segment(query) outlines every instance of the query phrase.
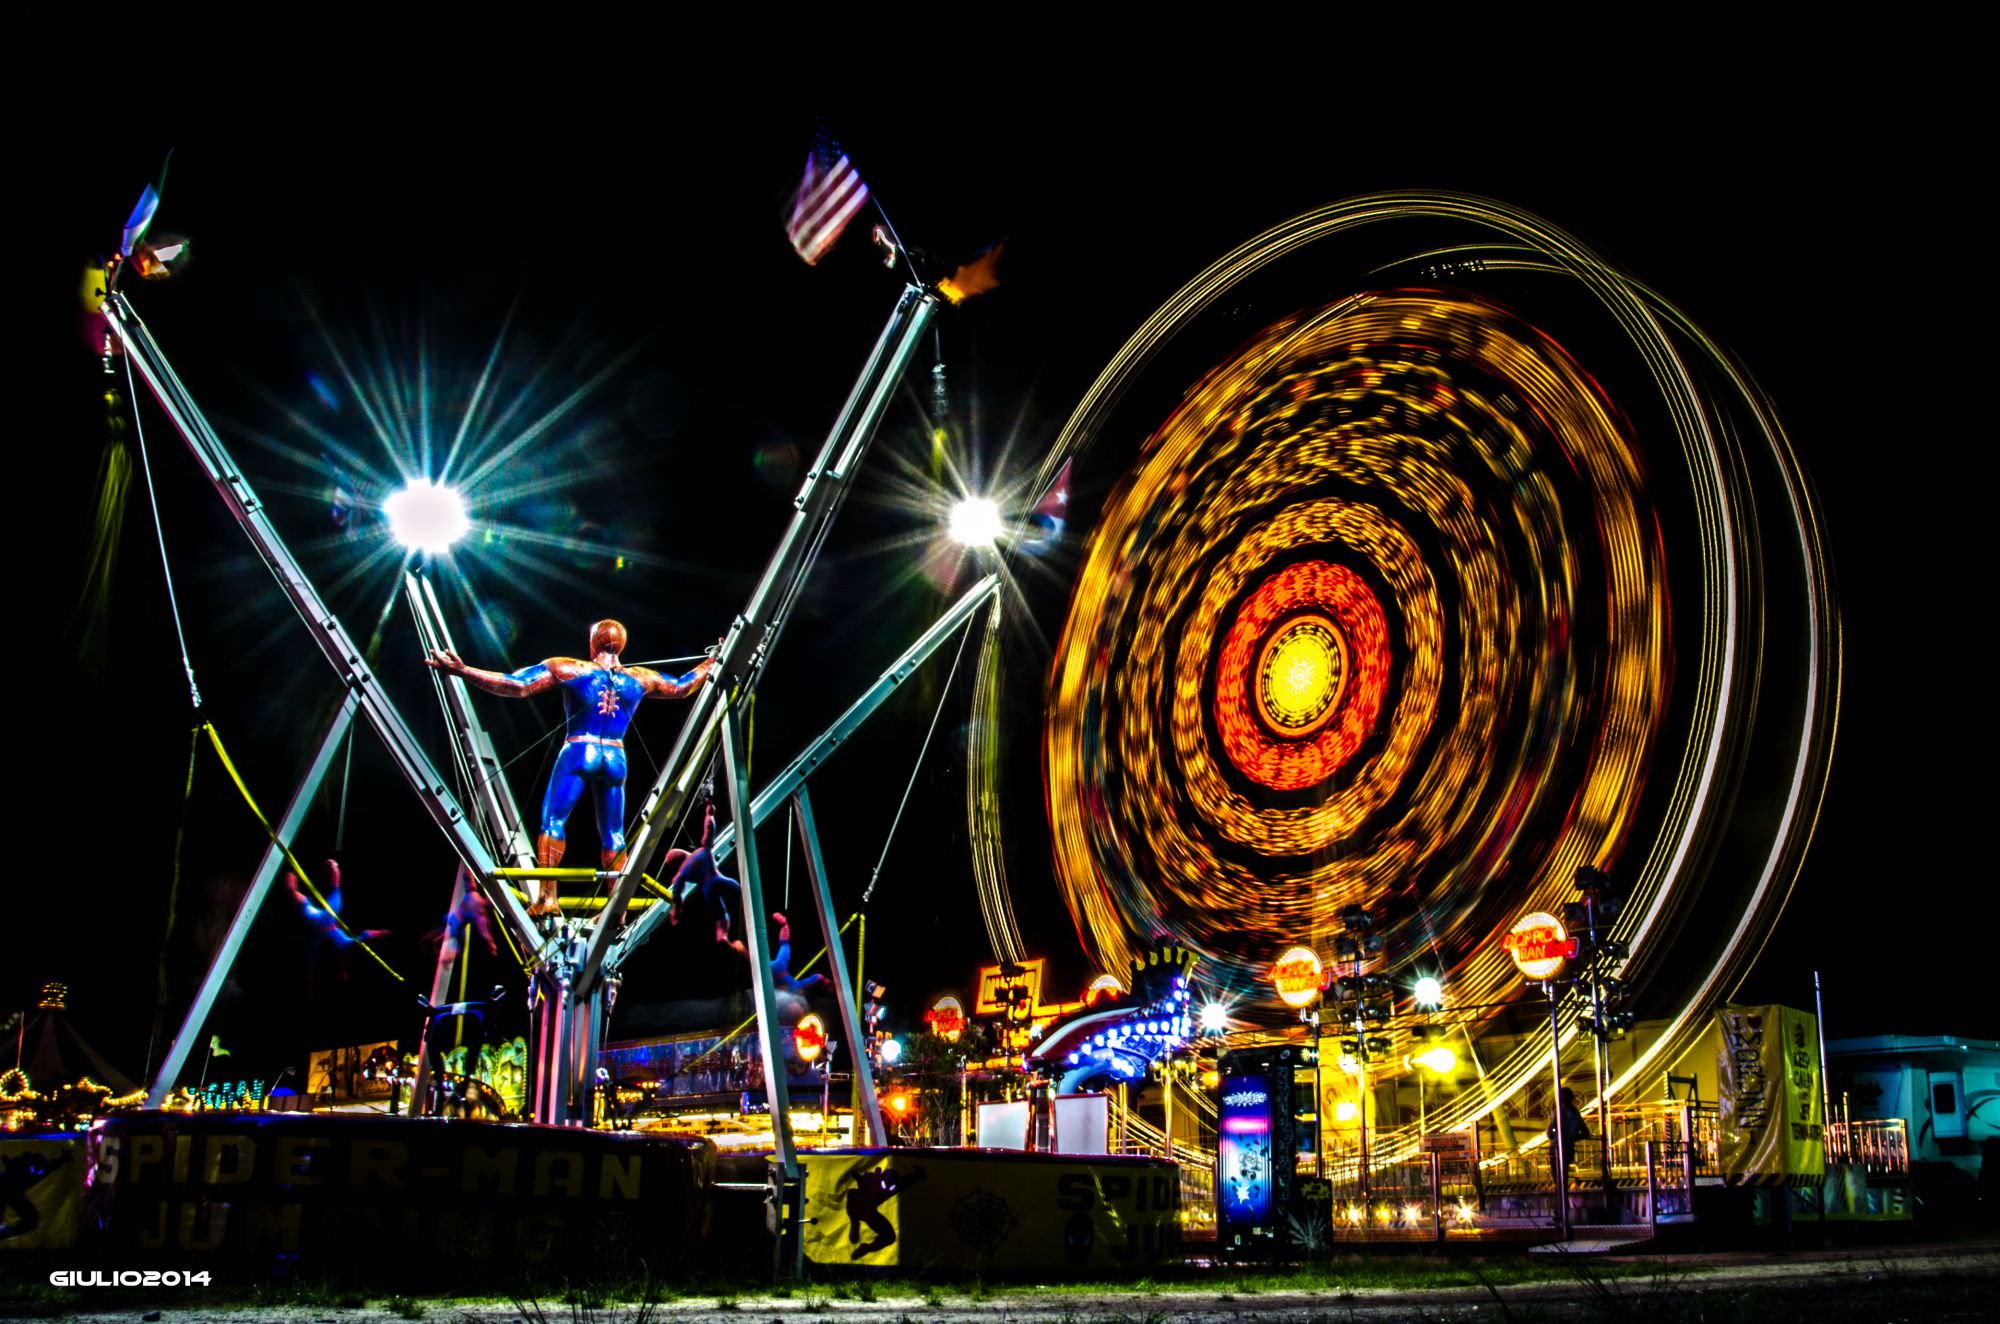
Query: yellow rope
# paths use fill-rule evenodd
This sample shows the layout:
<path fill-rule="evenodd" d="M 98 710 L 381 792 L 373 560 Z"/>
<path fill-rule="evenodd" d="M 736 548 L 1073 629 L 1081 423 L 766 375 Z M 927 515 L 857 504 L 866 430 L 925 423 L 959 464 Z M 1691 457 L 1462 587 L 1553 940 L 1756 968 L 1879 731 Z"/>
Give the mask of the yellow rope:
<path fill-rule="evenodd" d="M 514 941 L 510 927 L 503 917 L 496 917 L 496 924 L 513 957 L 523 973 L 531 973 L 533 968 Z M 508 885 L 500 883 L 501 888 Z M 488 904 L 492 904 L 489 897 Z"/>
<path fill-rule="evenodd" d="M 272 843 L 278 847 L 305 891 L 333 920 L 336 925 L 359 947 L 398 982 L 409 982 L 392 967 L 347 924 L 312 883 L 303 866 L 297 861 L 288 843 L 282 841 L 263 812 L 256 803 L 242 777 L 234 765 L 213 725 L 204 723 L 201 729 L 207 734 L 225 770 Z"/>
<path fill-rule="evenodd" d="M 754 1014 L 716 1042 L 710 1049 L 683 1065 L 681 1069 L 685 1070 L 702 1061 L 723 1047 L 757 1021 Z M 807 974 L 828 951 L 825 946 L 796 973 L 800 975 Z M 862 912 L 857 911 L 840 926 L 839 932 L 843 934 L 861 917 Z"/>

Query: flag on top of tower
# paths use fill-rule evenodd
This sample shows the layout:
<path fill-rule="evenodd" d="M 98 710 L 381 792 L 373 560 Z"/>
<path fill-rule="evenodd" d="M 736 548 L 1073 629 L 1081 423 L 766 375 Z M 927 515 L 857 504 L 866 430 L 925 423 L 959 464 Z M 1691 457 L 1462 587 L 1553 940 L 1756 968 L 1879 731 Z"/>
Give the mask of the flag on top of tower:
<path fill-rule="evenodd" d="M 938 283 L 938 292 L 950 303 L 956 305 L 970 298 L 999 287 L 998 268 L 1005 241 L 997 241 L 983 249 L 968 261 L 958 266 L 951 275 Z"/>
<path fill-rule="evenodd" d="M 816 264 L 837 242 L 847 225 L 868 201 L 869 190 L 841 147 L 821 130 L 808 157 L 803 177 L 794 195 L 787 223 L 787 236 L 800 257 L 810 265 Z"/>
<path fill-rule="evenodd" d="M 140 244 L 151 224 L 160 202 L 159 193 L 151 183 L 144 188 L 137 202 L 124 225 L 121 236 L 120 256 L 130 257 L 136 247 Z"/>
<path fill-rule="evenodd" d="M 1026 521 L 1026 534 L 1020 545 L 1023 551 L 1037 553 L 1053 545 L 1061 536 L 1067 521 L 1072 460 L 1065 460 L 1051 484 Z"/>

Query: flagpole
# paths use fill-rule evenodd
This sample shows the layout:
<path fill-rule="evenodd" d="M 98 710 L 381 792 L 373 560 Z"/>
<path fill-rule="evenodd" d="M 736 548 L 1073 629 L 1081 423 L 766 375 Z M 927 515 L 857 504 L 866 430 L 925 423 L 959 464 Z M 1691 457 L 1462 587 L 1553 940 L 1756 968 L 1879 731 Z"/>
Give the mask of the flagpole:
<path fill-rule="evenodd" d="M 910 270 L 913 282 L 920 288 L 928 288 L 928 284 L 924 279 L 907 247 L 902 243 L 900 236 L 882 204 L 879 196 L 871 186 L 869 190 L 869 200 L 883 223 L 898 253 Z"/>

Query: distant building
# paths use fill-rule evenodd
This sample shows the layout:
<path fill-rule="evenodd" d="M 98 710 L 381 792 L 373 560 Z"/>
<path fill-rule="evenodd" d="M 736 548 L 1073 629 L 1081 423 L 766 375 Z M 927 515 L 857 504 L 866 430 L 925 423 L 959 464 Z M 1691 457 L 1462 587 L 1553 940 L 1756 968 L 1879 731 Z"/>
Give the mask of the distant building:
<path fill-rule="evenodd" d="M 1986 1156 L 2000 1151 L 2000 1041 L 1941 1035 L 1884 1035 L 1827 1040 L 1826 1048 L 1832 1112 L 1837 1120 L 1907 1119 L 1910 1159 L 1920 1174 L 1927 1164 L 1937 1174 L 1946 1165 L 1964 1175 L 1935 1186 L 1937 1197 L 1954 1203 L 1984 1186 L 1990 1192 L 2000 1174 L 1984 1171 Z"/>

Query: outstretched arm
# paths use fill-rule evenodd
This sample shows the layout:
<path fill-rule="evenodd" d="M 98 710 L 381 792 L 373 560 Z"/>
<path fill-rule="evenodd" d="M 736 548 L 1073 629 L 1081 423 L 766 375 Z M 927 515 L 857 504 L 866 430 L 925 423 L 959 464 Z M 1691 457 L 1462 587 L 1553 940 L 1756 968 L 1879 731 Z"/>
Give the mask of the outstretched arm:
<path fill-rule="evenodd" d="M 453 650 L 435 648 L 425 659 L 428 666 L 460 677 L 478 688 L 501 697 L 520 698 L 540 693 L 557 685 L 563 677 L 563 665 L 569 659 L 548 659 L 511 673 L 498 673 L 468 666 Z"/>
<path fill-rule="evenodd" d="M 643 682 L 648 697 L 679 698 L 691 694 L 707 681 L 717 666 L 716 658 L 707 658 L 691 671 L 679 677 L 666 677 L 647 668 L 629 668 L 630 674 Z"/>

